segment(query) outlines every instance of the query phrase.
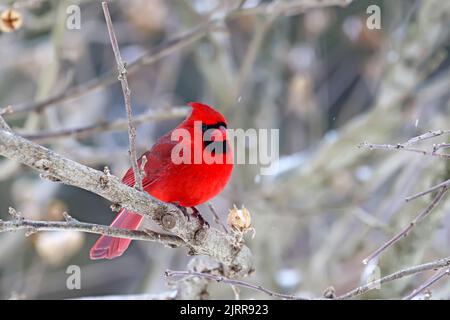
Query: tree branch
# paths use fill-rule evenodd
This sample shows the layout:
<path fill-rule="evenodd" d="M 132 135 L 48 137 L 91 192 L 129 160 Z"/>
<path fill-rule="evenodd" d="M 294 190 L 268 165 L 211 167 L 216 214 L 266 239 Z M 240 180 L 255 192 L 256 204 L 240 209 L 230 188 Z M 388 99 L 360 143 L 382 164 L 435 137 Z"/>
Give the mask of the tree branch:
<path fill-rule="evenodd" d="M 129 152 L 134 178 L 134 187 L 142 191 L 142 176 L 138 166 L 136 150 L 136 129 L 133 123 L 133 118 L 131 102 L 131 91 L 128 83 L 126 66 L 122 59 L 116 36 L 110 15 L 107 2 L 102 2 L 102 6 L 112 47 L 116 61 L 119 75 L 118 77 L 122 88 L 127 116 L 129 141 Z"/>
<path fill-rule="evenodd" d="M 274 13 L 279 14 L 286 16 L 290 16 L 297 15 L 311 9 L 324 7 L 337 6 L 344 7 L 348 5 L 354 1 L 352 0 L 301 0 L 285 2 L 286 1 L 279 1 L 275 0 L 267 4 L 260 5 L 252 8 L 237 10 L 230 15 L 228 19 L 232 19 L 248 15 L 269 15 Z"/>
<path fill-rule="evenodd" d="M 404 277 L 427 271 L 432 270 L 443 268 L 450 266 L 450 257 L 445 257 L 447 258 L 440 259 L 416 266 L 403 269 L 389 275 L 373 281 L 369 283 L 356 288 L 335 298 L 338 299 L 348 299 L 357 296 L 361 295 L 376 288 L 380 285 L 384 283 L 390 282 Z"/>
<path fill-rule="evenodd" d="M 25 230 L 27 235 L 37 232 L 46 231 L 77 231 L 110 236 L 135 240 L 141 240 L 157 242 L 170 247 L 181 247 L 186 245 L 182 239 L 176 236 L 165 234 L 160 234 L 149 230 L 145 231 L 136 230 L 132 230 L 101 225 L 81 222 L 65 214 L 66 221 L 40 221 L 23 219 L 14 209 L 10 208 L 10 214 L 13 215 L 14 219 L 10 221 L 4 221 L 0 220 L 0 233 L 5 232 L 9 232 L 21 230 Z"/>
<path fill-rule="evenodd" d="M 426 190 L 411 196 L 407 197 L 405 200 L 408 202 L 432 192 L 433 192 L 444 187 L 449 188 L 450 186 L 450 179 L 433 186 Z"/>
<path fill-rule="evenodd" d="M 87 126 L 69 129 L 65 129 L 54 131 L 34 133 L 25 134 L 21 135 L 26 139 L 41 143 L 51 141 L 55 139 L 68 137 L 85 138 L 93 134 L 101 132 L 127 130 L 128 128 L 128 119 L 120 119 L 110 122 L 102 122 Z M 152 110 L 143 114 L 133 117 L 133 125 L 138 126 L 149 121 L 164 120 L 186 116 L 188 109 L 179 107 L 174 108 L 157 110 Z"/>
<path fill-rule="evenodd" d="M 230 285 L 237 286 L 245 287 L 254 290 L 262 292 L 272 297 L 276 297 L 284 299 L 293 300 L 308 300 L 308 299 L 286 294 L 277 293 L 263 287 L 259 285 L 254 285 L 244 281 L 232 279 L 222 276 L 216 275 L 209 273 L 189 271 L 182 271 L 166 270 L 165 274 L 167 278 L 168 277 L 182 276 L 183 277 L 195 277 L 206 278 L 206 279 L 218 282 L 222 282 Z"/>
<path fill-rule="evenodd" d="M 364 265 L 365 264 L 377 257 L 384 251 L 403 237 L 406 237 L 415 224 L 423 220 L 435 207 L 441 200 L 448 190 L 450 185 L 450 180 L 447 180 L 422 192 L 406 198 L 406 201 L 410 201 L 417 198 L 437 190 L 440 190 L 429 205 L 406 227 L 363 260 Z M 450 134 L 450 130 L 437 130 L 435 131 L 430 131 L 410 139 L 406 142 L 395 145 L 385 144 L 373 144 L 365 142 L 359 145 L 360 148 L 395 150 L 401 150 L 419 153 L 426 155 L 441 157 L 449 159 L 450 155 L 437 153 L 437 150 L 442 146 L 446 147 L 446 144 L 434 145 L 431 151 L 409 147 L 412 145 L 440 136 Z"/>
<path fill-rule="evenodd" d="M 58 105 L 62 102 L 75 99 L 87 93 L 113 84 L 117 79 L 117 72 L 111 71 L 100 77 L 93 79 L 87 82 L 71 88 L 62 92 L 49 97 L 40 101 L 20 104 L 12 107 L 13 114 L 20 114 L 33 111 L 40 112 L 52 105 Z M 186 33 L 172 39 L 152 50 L 126 66 L 128 74 L 134 73 L 142 69 L 143 66 L 150 65 L 178 50 L 186 47 L 194 43 L 205 36 L 208 32 L 216 26 L 216 23 L 210 23 L 208 22 L 192 29 Z"/>
<path fill-rule="evenodd" d="M 402 300 L 411 300 L 426 289 L 438 281 L 442 278 L 447 275 L 450 275 L 450 269 L 445 269 L 439 271 L 434 275 L 426 281 L 418 288 L 414 290 L 408 295 Z"/>
<path fill-rule="evenodd" d="M 0 155 L 15 160 L 32 168 L 65 184 L 78 187 L 97 194 L 120 206 L 147 216 L 160 225 L 165 231 L 170 232 L 182 239 L 191 250 L 191 254 L 204 254 L 213 258 L 224 264 L 228 269 L 230 276 L 245 276 L 253 270 L 253 263 L 250 250 L 245 246 L 235 249 L 233 237 L 225 234 L 214 228 L 205 228 L 199 218 L 192 216 L 186 217 L 180 209 L 171 204 L 165 203 L 153 198 L 148 194 L 129 187 L 124 184 L 116 177 L 88 167 L 64 157 L 46 148 L 31 142 L 11 132 L 0 130 Z"/>
<path fill-rule="evenodd" d="M 404 228 L 404 229 L 394 236 L 362 261 L 365 265 L 372 260 L 377 257 L 385 250 L 394 244 L 402 238 L 407 236 L 412 228 L 418 223 L 422 221 L 435 207 L 441 200 L 448 190 L 448 189 L 445 185 L 438 193 L 429 205 L 418 215 L 410 222 L 408 226 Z"/>
<path fill-rule="evenodd" d="M 194 28 L 183 34 L 168 41 L 168 42 L 145 54 L 141 57 L 129 64 L 127 70 L 129 75 L 139 70 L 144 66 L 152 64 L 170 54 L 188 46 L 196 42 L 205 36 L 212 30 L 219 28 L 223 25 L 223 21 L 230 21 L 245 15 L 266 14 L 272 14 L 270 11 L 274 9 L 285 15 L 294 15 L 302 13 L 309 9 L 322 7 L 335 6 L 346 6 L 353 2 L 353 0 L 310 0 L 306 1 L 297 1 L 291 4 L 285 4 L 277 1 L 275 5 L 261 5 L 254 8 L 244 9 L 239 8 L 228 13 L 224 18 L 212 19 Z M 113 84 L 116 79 L 116 73 L 111 71 L 99 78 L 92 79 L 86 83 L 79 85 L 40 101 L 20 104 L 13 107 L 14 114 L 18 114 L 33 111 L 39 112 L 52 105 L 60 105 L 61 102 L 74 99 L 94 90 Z"/>

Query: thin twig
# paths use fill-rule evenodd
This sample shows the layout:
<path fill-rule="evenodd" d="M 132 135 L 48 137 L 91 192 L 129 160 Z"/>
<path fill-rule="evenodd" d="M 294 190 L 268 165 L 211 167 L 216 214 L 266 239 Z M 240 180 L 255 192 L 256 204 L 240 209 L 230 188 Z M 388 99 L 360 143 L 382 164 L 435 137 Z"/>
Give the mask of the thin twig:
<path fill-rule="evenodd" d="M 437 144 L 433 146 L 433 151 L 434 153 L 441 149 L 443 149 L 450 148 L 450 143 L 439 143 L 441 144 Z"/>
<path fill-rule="evenodd" d="M 169 291 L 156 294 L 143 293 L 141 294 L 133 294 L 115 295 L 97 296 L 93 296 L 79 297 L 70 300 L 121 300 L 119 301 L 126 300 L 175 300 L 177 292 L 178 291 L 174 290 Z"/>
<path fill-rule="evenodd" d="M 176 236 L 147 231 L 134 230 L 112 227 L 102 225 L 80 222 L 66 214 L 65 215 L 65 221 L 40 221 L 24 219 L 18 211 L 17 213 L 14 209 L 10 208 L 10 213 L 14 219 L 10 221 L 6 221 L 0 220 L 0 233 L 22 230 L 26 231 L 27 235 L 37 232 L 46 231 L 76 231 L 97 234 L 129 239 L 136 240 L 141 240 L 158 242 L 167 246 L 174 247 L 179 247 L 187 245 L 182 239 Z"/>
<path fill-rule="evenodd" d="M 129 146 L 129 151 L 135 182 L 135 188 L 142 191 L 142 178 L 138 164 L 136 150 L 136 129 L 133 123 L 133 118 L 131 102 L 131 91 L 128 83 L 126 66 L 122 59 L 114 29 L 110 15 L 107 2 L 102 2 L 102 6 L 111 43 L 116 61 L 119 74 L 118 78 L 121 83 L 127 116 L 128 124 Z"/>
<path fill-rule="evenodd" d="M 445 187 L 449 188 L 450 186 L 450 179 L 433 186 L 426 190 L 406 198 L 404 199 L 408 202 L 417 198 L 423 196 L 427 194 L 435 191 L 441 188 Z"/>
<path fill-rule="evenodd" d="M 409 232 L 414 226 L 416 224 L 423 220 L 435 207 L 446 193 L 448 190 L 447 186 L 444 186 L 438 193 L 429 205 L 417 216 L 412 220 L 408 226 L 385 243 L 366 258 L 363 261 L 364 264 L 366 264 L 372 260 L 377 257 L 386 249 L 395 243 L 400 239 L 407 236 Z"/>
<path fill-rule="evenodd" d="M 410 300 L 412 299 L 429 287 L 447 275 L 450 275 L 450 269 L 445 269 L 439 271 L 422 284 L 421 286 L 411 292 L 410 294 L 403 298 L 403 300 Z"/>
<path fill-rule="evenodd" d="M 297 15 L 306 11 L 309 9 L 333 6 L 339 6 L 344 7 L 350 4 L 354 0 L 311 0 L 283 1 L 275 0 L 267 4 L 263 4 L 255 7 L 245 9 L 237 10 L 230 15 L 227 19 L 233 19 L 237 17 L 245 16 L 250 15 L 266 15 L 271 14 L 275 11 L 279 14 L 287 16 Z"/>
<path fill-rule="evenodd" d="M 427 140 L 435 138 L 439 136 L 446 135 L 450 134 L 450 130 L 437 130 L 435 131 L 429 131 L 421 135 L 414 137 L 410 139 L 404 143 L 400 143 L 396 145 L 384 144 L 373 144 L 365 142 L 359 145 L 360 148 L 378 149 L 391 150 L 401 150 L 410 152 L 419 153 L 425 155 L 441 157 L 449 159 L 450 155 L 437 153 L 438 149 L 447 148 L 447 144 L 434 145 L 432 151 L 414 148 L 410 148 L 410 146 Z"/>
<path fill-rule="evenodd" d="M 373 144 L 365 142 L 359 145 L 360 148 L 376 149 L 385 150 L 398 150 L 410 152 L 417 153 L 424 155 L 443 158 L 446 159 L 450 159 L 450 155 L 446 154 L 442 154 L 431 151 L 427 151 L 427 150 L 408 147 L 403 146 L 405 145 L 399 144 L 395 145 L 385 144 Z"/>
<path fill-rule="evenodd" d="M 438 130 L 434 131 L 429 131 L 423 134 L 416 137 L 412 138 L 406 142 L 402 144 L 405 147 L 430 139 L 434 138 L 439 136 L 446 135 L 450 134 L 450 130 Z"/>
<path fill-rule="evenodd" d="M 168 277 L 173 277 L 177 276 L 186 277 L 199 277 L 204 278 L 218 282 L 222 282 L 231 285 L 244 287 L 258 291 L 262 292 L 272 297 L 276 297 L 284 299 L 293 300 L 308 300 L 308 299 L 292 295 L 277 293 L 263 287 L 259 285 L 254 285 L 244 281 L 232 279 L 223 276 L 213 275 L 215 274 L 206 273 L 191 271 L 182 271 L 166 270 L 165 274 L 167 278 Z"/>
<path fill-rule="evenodd" d="M 228 233 L 228 230 L 225 225 L 221 222 L 220 218 L 217 213 L 217 212 L 214 207 L 212 203 L 213 202 L 207 202 L 207 205 L 210 210 L 212 213 L 213 214 L 215 223 L 221 226 L 225 233 Z"/>
<path fill-rule="evenodd" d="M 379 287 L 379 285 L 399 279 L 408 276 L 420 273 L 427 271 L 432 270 L 443 268 L 450 266 L 450 256 L 445 258 L 433 261 L 423 264 L 403 269 L 381 278 L 356 288 L 348 292 L 336 297 L 336 299 L 347 299 L 364 294 L 365 293 Z"/>

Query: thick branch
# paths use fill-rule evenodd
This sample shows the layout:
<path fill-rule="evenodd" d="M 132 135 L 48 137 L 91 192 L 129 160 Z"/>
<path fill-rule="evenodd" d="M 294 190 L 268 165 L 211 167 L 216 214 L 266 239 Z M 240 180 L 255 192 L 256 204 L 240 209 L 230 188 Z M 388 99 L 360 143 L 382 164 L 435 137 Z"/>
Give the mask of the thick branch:
<path fill-rule="evenodd" d="M 193 254 L 204 254 L 216 259 L 229 268 L 230 274 L 245 275 L 253 270 L 253 264 L 250 250 L 245 245 L 236 250 L 233 237 L 225 234 L 214 228 L 204 228 L 200 219 L 191 215 L 188 219 L 176 206 L 159 201 L 151 197 L 146 193 L 127 186 L 116 177 L 88 167 L 66 158 L 44 147 L 35 144 L 11 132 L 0 130 L 0 155 L 20 162 L 34 169 L 63 183 L 81 188 L 97 194 L 112 202 L 131 210 L 147 216 L 160 225 L 166 231 L 170 232 L 183 239 L 191 249 Z"/>

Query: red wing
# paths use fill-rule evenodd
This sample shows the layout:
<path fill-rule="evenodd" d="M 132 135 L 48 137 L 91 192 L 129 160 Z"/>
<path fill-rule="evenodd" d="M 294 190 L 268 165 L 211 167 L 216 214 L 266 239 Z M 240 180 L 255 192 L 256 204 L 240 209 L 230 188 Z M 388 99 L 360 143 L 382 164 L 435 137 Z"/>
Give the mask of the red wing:
<path fill-rule="evenodd" d="M 147 189 L 150 185 L 162 177 L 164 173 L 165 169 L 171 162 L 171 156 L 172 148 L 179 142 L 171 140 L 170 134 L 166 134 L 159 139 L 153 146 L 150 151 L 145 152 L 138 160 L 138 165 L 140 169 L 143 155 L 145 155 L 147 159 L 144 169 L 146 175 L 143 179 L 143 190 Z M 123 177 L 122 182 L 129 186 L 133 186 L 135 182 L 134 175 L 132 168 L 130 168 Z"/>

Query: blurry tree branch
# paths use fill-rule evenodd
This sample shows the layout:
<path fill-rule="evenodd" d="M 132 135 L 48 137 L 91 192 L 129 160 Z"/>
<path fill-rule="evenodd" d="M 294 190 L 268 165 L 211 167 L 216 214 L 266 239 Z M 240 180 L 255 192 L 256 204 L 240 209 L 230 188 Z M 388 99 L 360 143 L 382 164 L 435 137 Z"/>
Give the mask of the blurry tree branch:
<path fill-rule="evenodd" d="M 404 300 L 410 300 L 412 299 L 438 281 L 447 275 L 450 275 L 450 269 L 445 269 L 437 272 L 419 287 L 411 292 L 410 294 L 405 297 L 404 296 Z"/>
<path fill-rule="evenodd" d="M 273 16 L 275 11 L 275 15 L 282 14 L 292 15 L 302 13 L 309 9 L 331 6 L 346 6 L 354 0 L 305 0 L 303 1 L 296 1 L 288 4 L 281 1 L 275 1 L 271 4 L 258 6 L 254 8 L 245 9 L 240 7 L 225 14 L 225 17 L 215 18 L 205 22 L 183 34 L 174 38 L 145 54 L 136 60 L 127 65 L 128 75 L 140 70 L 143 66 L 150 65 L 174 52 L 184 48 L 196 42 L 201 39 L 214 29 L 223 27 L 223 21 L 227 22 L 243 15 L 251 15 L 260 14 Z M 13 114 L 23 113 L 33 111 L 41 111 L 50 106 L 65 101 L 77 98 L 91 91 L 113 84 L 116 80 L 116 72 L 111 71 L 100 77 L 89 81 L 39 101 L 25 103 L 13 106 Z"/>
<path fill-rule="evenodd" d="M 440 190 L 435 197 L 427 207 L 409 223 L 409 225 L 386 242 L 366 258 L 363 261 L 364 264 L 366 264 L 372 260 L 377 257 L 385 250 L 394 244 L 402 238 L 406 237 L 410 231 L 415 225 L 423 220 L 436 206 L 442 199 L 448 190 L 449 189 L 445 186 Z"/>
<path fill-rule="evenodd" d="M 417 68 L 428 64 L 430 57 L 447 44 L 449 30 L 447 26 L 450 21 L 450 4 L 435 0 L 422 3 L 417 21 L 411 24 L 406 32 L 409 36 L 405 37 L 395 50 L 399 56 L 398 61 L 392 65 L 386 64 L 386 72 L 382 78 L 373 107 L 370 111 L 355 118 L 339 130 L 337 139 L 330 141 L 325 141 L 321 144 L 310 158 L 307 165 L 302 166 L 289 177 L 288 181 L 283 180 L 283 186 L 275 185 L 273 194 L 285 194 L 289 196 L 292 183 L 297 185 L 299 181 L 303 181 L 305 188 L 309 191 L 298 190 L 298 192 L 309 194 L 312 186 L 321 185 L 338 171 L 353 166 L 359 162 L 364 155 L 363 153 L 354 153 L 354 147 L 361 143 L 361 139 L 374 141 L 387 138 L 394 129 L 398 128 L 398 123 L 403 117 L 400 107 L 428 75 L 426 72 L 427 68 Z M 439 12 L 435 10 L 437 4 L 441 4 Z M 448 83 L 448 78 L 444 78 L 440 80 Z M 448 85 L 442 88 L 446 94 Z M 421 50 L 412 50 L 412 48 L 425 48 Z M 390 116 L 386 118 L 386 112 L 389 112 Z M 416 30 L 422 30 L 418 35 Z"/>
<path fill-rule="evenodd" d="M 41 111 L 50 106 L 65 101 L 77 98 L 89 92 L 112 84 L 117 81 L 117 71 L 111 71 L 98 78 L 95 78 L 87 82 L 71 88 L 62 92 L 49 97 L 40 101 L 26 103 L 19 105 L 13 106 L 13 114 L 25 113 L 32 111 Z M 166 56 L 197 41 L 207 34 L 213 24 L 207 23 L 189 31 L 178 37 L 174 38 L 163 44 L 127 65 L 127 69 L 128 75 L 140 70 L 144 66 L 152 64 Z"/>
<path fill-rule="evenodd" d="M 449 184 L 448 180 L 426 190 L 405 199 L 409 201 L 425 195 L 431 192 L 438 190 L 438 191 L 434 198 L 425 209 L 410 222 L 409 225 L 402 230 L 386 242 L 362 261 L 366 264 L 381 254 L 385 250 L 394 244 L 402 238 L 407 236 L 410 231 L 415 225 L 423 220 L 439 203 L 447 192 L 448 190 Z M 448 130 L 439 130 L 435 131 L 430 131 L 426 133 L 410 139 L 405 143 L 394 145 L 383 144 L 383 145 L 378 144 L 364 143 L 359 146 L 371 149 L 400 150 L 416 152 L 426 155 L 449 158 L 450 156 L 437 153 L 438 147 L 440 145 L 434 145 L 432 151 L 408 147 L 411 145 L 443 135 L 447 135 L 450 131 Z"/>
<path fill-rule="evenodd" d="M 145 293 L 141 294 L 119 295 L 96 296 L 92 296 L 76 298 L 73 300 L 174 300 L 178 291 L 174 290 L 173 291 L 169 291 L 161 293 L 155 294 L 151 294 Z"/>
<path fill-rule="evenodd" d="M 396 150 L 417 153 L 424 155 L 432 156 L 437 157 L 448 159 L 450 159 L 450 155 L 446 154 L 437 153 L 436 150 L 429 151 L 421 149 L 406 147 L 403 145 L 399 144 L 395 145 L 387 144 L 378 144 L 364 143 L 359 146 L 362 148 L 367 148 L 373 150 L 373 149 L 386 150 Z"/>
<path fill-rule="evenodd" d="M 381 63 L 383 72 L 378 81 L 373 104 L 367 112 L 359 114 L 318 144 L 313 145 L 310 152 L 299 153 L 299 164 L 291 169 L 283 171 L 273 180 L 266 184 L 265 195 L 268 201 L 260 201 L 261 196 L 255 192 L 254 206 L 262 212 L 272 212 L 276 207 L 277 215 L 272 219 L 279 219 L 280 212 L 296 223 L 290 232 L 283 229 L 283 237 L 289 238 L 299 232 L 299 227 L 309 231 L 310 226 L 305 223 L 305 215 L 310 214 L 318 215 L 335 211 L 336 203 L 330 199 L 330 181 L 334 181 L 337 175 L 343 173 L 354 174 L 357 168 L 367 165 L 368 152 L 355 152 L 355 148 L 363 141 L 391 141 L 397 133 L 415 130 L 413 121 L 410 125 L 404 121 L 414 111 L 411 101 L 429 99 L 431 91 L 434 99 L 438 98 L 447 99 L 449 81 L 448 70 L 435 77 L 433 81 L 428 81 L 435 65 L 433 58 L 446 49 L 448 43 L 450 15 L 450 3 L 434 0 L 418 3 L 417 15 L 412 18 L 401 35 L 393 34 L 388 46 L 379 54 L 380 58 L 373 63 Z M 361 250 L 357 243 L 366 242 L 370 227 L 353 232 L 348 223 L 343 222 L 340 226 L 336 223 L 336 239 L 345 239 L 345 243 L 340 245 L 341 241 L 324 241 L 308 262 L 309 272 L 314 275 L 305 280 L 313 287 L 330 284 L 326 276 L 332 267 L 328 262 L 331 258 L 342 259 Z M 394 169 L 405 168 L 391 165 L 395 159 L 391 159 L 390 165 L 377 163 L 368 167 L 375 173 L 372 180 L 364 188 L 353 187 L 351 192 L 343 194 L 342 212 L 351 211 L 355 204 L 364 204 L 369 201 L 366 188 L 377 188 Z M 390 203 L 376 209 L 373 215 L 378 218 L 384 215 Z M 410 259 L 411 264 L 416 264 L 419 253 L 410 254 L 404 259 Z M 403 198 L 396 197 L 393 201 L 391 208 L 398 208 Z M 406 185 L 414 188 L 414 179 L 405 175 Z M 389 61 L 389 54 L 395 54 L 395 62 Z M 395 272 L 396 264 L 386 266 Z M 392 209 L 388 218 L 396 212 Z M 359 183 L 357 179 L 353 179 L 352 183 Z M 422 236 L 420 242 L 425 243 Z"/>
<path fill-rule="evenodd" d="M 379 285 L 396 280 L 400 279 L 404 277 L 427 271 L 432 270 L 443 268 L 450 266 L 450 257 L 446 257 L 438 260 L 433 261 L 423 264 L 403 269 L 381 278 L 370 282 L 335 298 L 338 299 L 348 299 L 357 296 L 361 295 L 369 291 L 376 289 Z"/>
<path fill-rule="evenodd" d="M 106 121 L 91 125 L 75 128 L 71 128 L 45 132 L 33 133 L 28 134 L 24 132 L 21 132 L 23 137 L 30 140 L 41 143 L 51 141 L 55 139 L 69 137 L 84 138 L 97 133 L 109 131 L 116 131 L 127 130 L 128 126 L 128 119 L 118 119 L 110 122 Z M 186 116 L 188 112 L 188 108 L 176 107 L 157 110 L 151 110 L 143 114 L 133 117 L 133 124 L 136 126 L 152 121 L 171 119 Z"/>
<path fill-rule="evenodd" d="M 267 4 L 263 4 L 252 8 L 246 8 L 237 10 L 230 15 L 229 19 L 247 15 L 265 15 L 278 14 L 282 15 L 287 16 L 297 15 L 311 9 L 334 6 L 339 6 L 344 7 L 348 5 L 355 0 L 305 0 L 283 1 L 276 0 Z"/>

